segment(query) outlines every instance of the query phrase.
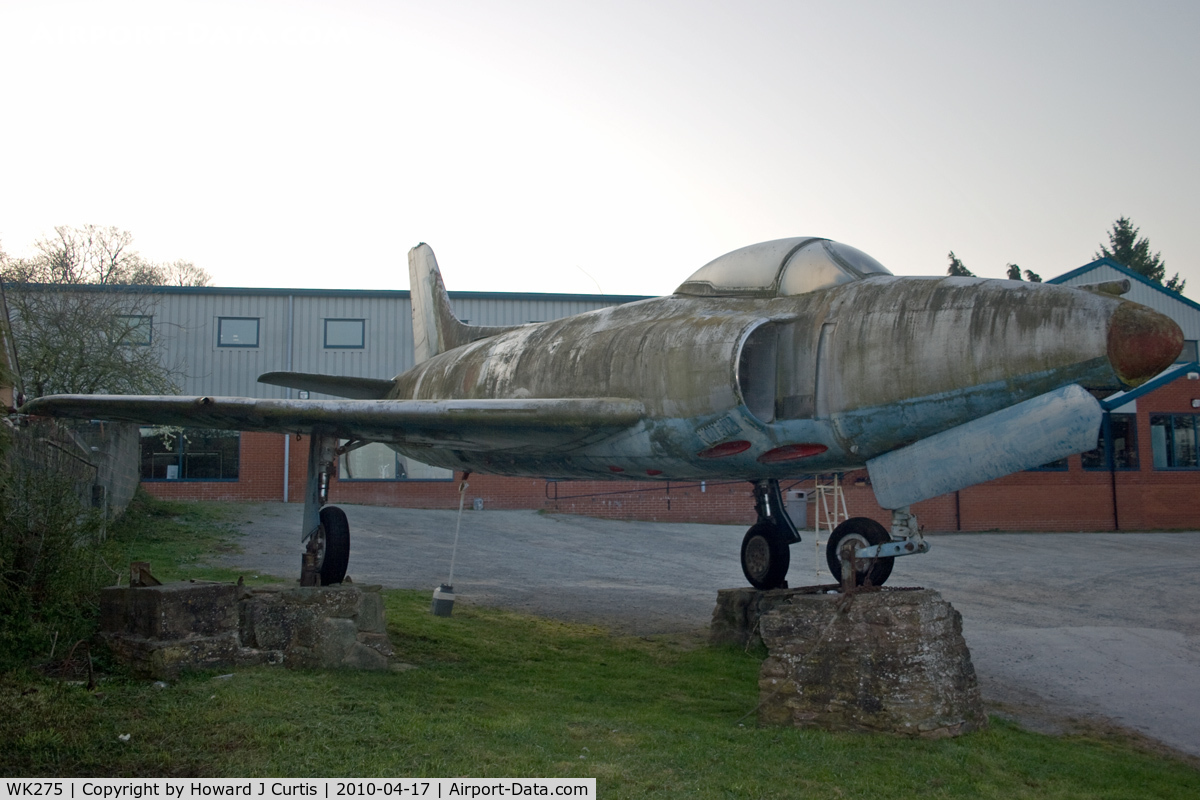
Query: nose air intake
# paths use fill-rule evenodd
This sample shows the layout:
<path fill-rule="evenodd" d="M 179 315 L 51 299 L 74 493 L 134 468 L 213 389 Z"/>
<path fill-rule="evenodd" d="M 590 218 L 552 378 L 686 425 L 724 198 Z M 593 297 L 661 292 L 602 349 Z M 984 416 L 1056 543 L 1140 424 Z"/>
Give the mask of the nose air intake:
<path fill-rule="evenodd" d="M 1113 313 L 1107 339 L 1108 358 L 1120 381 L 1131 387 L 1138 386 L 1170 366 L 1183 349 L 1183 332 L 1171 318 L 1135 303 L 1125 302 Z"/>

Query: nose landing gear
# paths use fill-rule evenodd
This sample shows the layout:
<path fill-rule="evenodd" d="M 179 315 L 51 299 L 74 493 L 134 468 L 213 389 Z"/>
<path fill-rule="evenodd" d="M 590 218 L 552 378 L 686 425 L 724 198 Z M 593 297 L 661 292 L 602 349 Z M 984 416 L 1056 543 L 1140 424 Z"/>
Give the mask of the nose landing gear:
<path fill-rule="evenodd" d="M 895 557 L 929 552 L 930 546 L 921 535 L 916 518 L 906 506 L 892 511 L 892 532 L 870 518 L 858 517 L 848 519 L 833 530 L 826 548 L 827 564 L 834 578 L 844 586 L 882 586 L 891 574 Z M 754 494 L 758 520 L 745 534 L 741 547 L 741 562 L 744 575 L 754 588 L 762 590 L 787 588 L 786 576 L 790 563 L 790 546 L 802 539 L 785 509 L 777 479 L 755 481 Z M 842 576 L 846 569 L 853 569 L 853 584 L 849 574 Z"/>
<path fill-rule="evenodd" d="M 853 563 L 855 586 L 881 586 L 891 574 L 894 563 L 893 557 L 857 558 L 856 553 L 863 548 L 890 543 L 891 538 L 886 529 L 876 521 L 865 517 L 854 517 L 843 522 L 836 527 L 829 539 L 826 549 L 827 563 L 831 573 L 838 581 L 846 585 L 845 570 Z"/>

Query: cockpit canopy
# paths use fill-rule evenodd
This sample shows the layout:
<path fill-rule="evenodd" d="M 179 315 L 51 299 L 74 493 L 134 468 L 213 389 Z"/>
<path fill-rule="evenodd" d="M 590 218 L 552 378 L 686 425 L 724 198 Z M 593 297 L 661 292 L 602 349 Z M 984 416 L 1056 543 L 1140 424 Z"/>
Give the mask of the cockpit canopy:
<path fill-rule="evenodd" d="M 827 239 L 812 237 L 797 237 L 754 244 L 720 256 L 699 269 L 676 290 L 676 294 L 723 297 L 776 297 L 798 295 L 880 274 L 891 275 L 889 271 L 873 258 L 855 248 Z"/>

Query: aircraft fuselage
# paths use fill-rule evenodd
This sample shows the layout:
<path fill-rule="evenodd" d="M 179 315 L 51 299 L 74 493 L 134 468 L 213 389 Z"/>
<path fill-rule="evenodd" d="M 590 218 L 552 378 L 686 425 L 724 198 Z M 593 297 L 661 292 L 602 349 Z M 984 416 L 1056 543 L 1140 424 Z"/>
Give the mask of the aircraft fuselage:
<path fill-rule="evenodd" d="M 1164 366 L 1156 342 L 1179 334 L 1159 329 L 1164 317 L 1118 297 L 1059 286 L 969 278 L 916 278 L 882 275 L 805 294 L 775 298 L 667 296 L 518 328 L 438 354 L 397 377 L 392 399 L 622 398 L 642 401 L 646 417 L 623 432 L 597 439 L 581 420 L 579 439 L 550 448 L 516 444 L 508 449 L 472 445 L 468 435 L 460 446 L 396 444 L 398 451 L 433 465 L 511 475 L 640 479 L 763 478 L 858 468 L 872 457 L 1063 386 L 1112 387 L 1145 380 Z M 1113 341 L 1129 331 L 1153 339 L 1148 354 L 1114 352 Z"/>

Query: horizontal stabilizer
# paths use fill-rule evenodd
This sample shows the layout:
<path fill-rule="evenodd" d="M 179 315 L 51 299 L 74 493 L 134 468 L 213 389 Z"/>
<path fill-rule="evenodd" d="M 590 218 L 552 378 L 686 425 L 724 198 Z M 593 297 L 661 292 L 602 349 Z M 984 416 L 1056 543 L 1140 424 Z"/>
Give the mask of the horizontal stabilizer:
<path fill-rule="evenodd" d="M 605 438 L 638 423 L 646 412 L 640 401 L 615 398 L 490 400 L 314 400 L 225 397 L 102 395 L 56 395 L 34 399 L 21 408 L 23 414 L 130 422 L 148 425 L 167 425 L 249 431 L 306 434 L 314 431 L 343 438 L 423 446 L 441 446 L 464 450 L 543 450 L 548 446 L 583 445 Z"/>
<path fill-rule="evenodd" d="M 258 377 L 258 382 L 312 392 L 353 399 L 386 399 L 394 386 L 394 382 L 389 380 L 282 371 L 264 373 Z"/>
<path fill-rule="evenodd" d="M 1096 446 L 1103 414 L 1099 402 L 1080 386 L 1070 385 L 931 436 L 868 461 L 867 466 L 877 501 L 884 508 L 895 509 L 1092 449 Z"/>

